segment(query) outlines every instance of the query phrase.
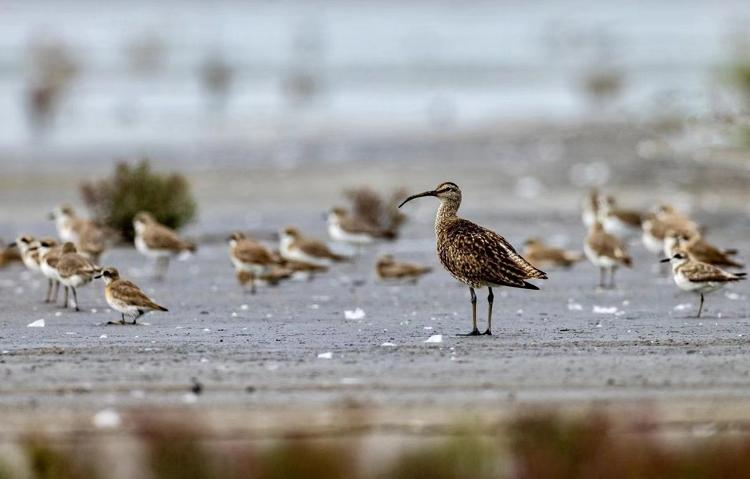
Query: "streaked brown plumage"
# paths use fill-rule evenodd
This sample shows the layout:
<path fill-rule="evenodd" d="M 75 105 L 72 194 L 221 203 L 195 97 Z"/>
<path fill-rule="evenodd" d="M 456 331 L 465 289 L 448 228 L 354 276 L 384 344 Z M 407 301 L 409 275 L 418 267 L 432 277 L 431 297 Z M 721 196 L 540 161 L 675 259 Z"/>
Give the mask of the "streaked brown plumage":
<path fill-rule="evenodd" d="M 166 308 L 156 303 L 144 293 L 138 286 L 131 282 L 120 278 L 118 270 L 110 267 L 102 270 L 94 277 L 103 278 L 106 284 L 105 291 L 105 298 L 110 307 L 121 313 L 121 319 L 120 324 L 126 324 L 125 316 L 127 315 L 133 318 L 132 324 L 136 324 L 138 318 L 148 311 L 168 311 Z"/>
<path fill-rule="evenodd" d="M 518 254 L 512 246 L 501 236 L 490 230 L 457 216 L 462 197 L 461 191 L 455 183 L 443 182 L 436 189 L 408 197 L 400 206 L 416 198 L 430 196 L 438 197 L 441 202 L 435 221 L 438 256 L 442 264 L 455 279 L 469 286 L 472 300 L 473 320 L 473 328 L 469 335 L 480 335 L 476 323 L 476 297 L 474 288 L 489 287 L 489 301 L 488 327 L 484 334 L 491 335 L 492 306 L 494 298 L 492 287 L 506 286 L 518 288 L 539 290 L 538 287 L 528 282 L 529 279 L 547 279 L 547 274 L 536 268 Z"/>
<path fill-rule="evenodd" d="M 392 255 L 384 255 L 377 260 L 376 265 L 376 271 L 380 279 L 409 279 L 415 281 L 423 275 L 432 271 L 432 268 L 409 262 L 402 262 L 396 261 Z"/>
<path fill-rule="evenodd" d="M 522 254 L 529 262 L 539 268 L 550 266 L 567 268 L 583 259 L 583 255 L 581 252 L 568 250 L 547 245 L 542 241 L 532 237 L 525 242 Z"/>
<path fill-rule="evenodd" d="M 615 284 L 614 277 L 617 267 L 621 265 L 631 267 L 632 261 L 623 243 L 615 236 L 606 232 L 599 221 L 595 221 L 589 230 L 584 242 L 584 253 L 591 263 L 600 268 L 600 281 L 599 286 L 603 288 L 607 286 L 605 282 L 606 270 L 610 271 L 610 280 L 609 287 L 614 288 Z"/>

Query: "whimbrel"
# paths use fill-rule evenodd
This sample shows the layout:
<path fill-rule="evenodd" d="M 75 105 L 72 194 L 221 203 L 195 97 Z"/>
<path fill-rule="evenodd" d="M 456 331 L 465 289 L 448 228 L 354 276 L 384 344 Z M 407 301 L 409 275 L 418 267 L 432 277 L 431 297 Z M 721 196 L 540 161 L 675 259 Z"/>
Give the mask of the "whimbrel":
<path fill-rule="evenodd" d="M 125 315 L 132 317 L 132 324 L 136 324 L 137 319 L 148 311 L 168 311 L 166 308 L 156 303 L 144 293 L 141 290 L 138 286 L 131 282 L 120 278 L 118 270 L 110 267 L 102 270 L 94 277 L 99 278 L 103 278 L 105 282 L 105 298 L 110 307 L 121 313 L 121 319 L 120 324 L 126 324 Z M 112 322 L 108 324 L 116 324 Z"/>
<path fill-rule="evenodd" d="M 746 273 L 730 273 L 721 269 L 716 266 L 693 260 L 683 251 L 678 250 L 675 254 L 668 258 L 660 260 L 663 262 L 671 262 L 672 266 L 674 280 L 676 284 L 680 289 L 700 294 L 700 306 L 696 317 L 700 317 L 704 302 L 704 295 L 717 290 L 729 283 L 739 281 L 745 279 Z"/>
<path fill-rule="evenodd" d="M 467 220 L 458 217 L 457 212 L 461 204 L 462 194 L 460 188 L 453 182 L 443 182 L 435 189 L 411 196 L 404 200 L 399 207 L 416 198 L 431 196 L 439 199 L 441 203 L 436 216 L 435 225 L 438 256 L 442 264 L 455 279 L 469 287 L 472 307 L 472 331 L 466 335 L 492 334 L 491 329 L 492 311 L 494 296 L 492 288 L 502 286 L 538 290 L 538 287 L 526 281 L 530 279 L 547 279 L 546 274 L 532 265 L 519 255 L 515 250 L 503 237 L 492 231 Z M 488 324 L 485 333 L 480 333 L 477 327 L 475 288 L 488 287 Z"/>
<path fill-rule="evenodd" d="M 606 271 L 610 270 L 610 280 L 609 287 L 614 289 L 615 285 L 614 275 L 619 265 L 632 266 L 632 261 L 625 248 L 622 242 L 615 236 L 606 232 L 600 222 L 596 221 L 591 227 L 584 241 L 584 252 L 589 261 L 600 269 L 600 279 L 599 286 L 602 288 L 608 287 L 605 283 Z"/>
<path fill-rule="evenodd" d="M 163 279 L 169 265 L 170 258 L 186 252 L 196 252 L 196 244 L 181 239 L 176 232 L 166 226 L 159 223 L 150 213 L 140 212 L 135 215 L 133 222 L 135 233 L 135 245 L 137 250 L 146 256 L 156 258 L 156 279 Z"/>

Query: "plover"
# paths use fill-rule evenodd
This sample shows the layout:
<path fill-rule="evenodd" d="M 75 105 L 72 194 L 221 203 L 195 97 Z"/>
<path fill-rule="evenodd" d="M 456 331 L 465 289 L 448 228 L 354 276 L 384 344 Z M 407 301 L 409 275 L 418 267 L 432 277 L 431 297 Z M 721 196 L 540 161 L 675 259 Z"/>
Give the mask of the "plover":
<path fill-rule="evenodd" d="M 716 266 L 693 260 L 683 251 L 679 250 L 670 258 L 662 259 L 661 262 L 671 262 L 675 284 L 681 289 L 685 291 L 693 292 L 700 295 L 700 306 L 696 317 L 700 317 L 704 302 L 704 295 L 720 289 L 728 283 L 734 282 L 745 279 L 746 273 L 731 273 L 723 270 Z"/>
<path fill-rule="evenodd" d="M 524 247 L 522 254 L 530 263 L 539 268 L 551 266 L 568 268 L 583 259 L 583 254 L 578 251 L 567 250 L 547 245 L 539 239 L 531 238 L 524 243 Z"/>
<path fill-rule="evenodd" d="M 56 266 L 57 271 L 60 283 L 65 287 L 65 302 L 64 307 L 68 308 L 68 288 L 72 293 L 75 310 L 80 312 L 76 289 L 91 282 L 95 274 L 101 269 L 86 257 L 76 252 L 76 248 L 72 242 L 67 242 L 62 245 L 62 252 Z"/>
<path fill-rule="evenodd" d="M 171 258 L 184 253 L 191 253 L 196 251 L 196 245 L 180 238 L 175 231 L 157 222 L 151 214 L 146 212 L 140 212 L 135 215 L 133 222 L 135 233 L 135 245 L 137 250 L 145 256 L 156 259 L 156 279 L 163 279 L 168 267 Z"/>
<path fill-rule="evenodd" d="M 237 277 L 241 285 L 250 284 L 250 291 L 253 295 L 256 290 L 255 283 L 255 279 L 262 276 L 271 269 L 275 262 L 274 255 L 266 247 L 255 241 L 246 237 L 245 233 L 239 232 L 235 232 L 228 238 L 229 244 L 229 256 L 232 263 L 234 265 Z"/>
<path fill-rule="evenodd" d="M 395 235 L 392 231 L 382 230 L 365 221 L 350 215 L 345 208 L 335 207 L 330 210 L 327 215 L 328 233 L 333 240 L 359 246 L 373 243 L 376 239 L 394 239 Z"/>
<path fill-rule="evenodd" d="M 132 318 L 132 324 L 136 324 L 137 319 L 148 311 L 168 311 L 166 308 L 156 303 L 144 293 L 141 290 L 138 286 L 131 282 L 120 278 L 118 270 L 114 268 L 111 267 L 101 270 L 94 278 L 102 278 L 105 282 L 105 298 L 110 307 L 121 313 L 121 319 L 120 324 L 126 324 L 126 315 Z M 108 324 L 116 324 L 112 322 Z"/>
<path fill-rule="evenodd" d="M 317 239 L 304 236 L 295 227 L 286 227 L 280 233 L 280 253 L 283 258 L 291 261 L 295 261 L 315 266 L 329 267 L 333 262 L 343 261 L 349 259 L 348 257 L 333 253 L 325 243 Z"/>
<path fill-rule="evenodd" d="M 662 213 L 654 213 L 646 217 L 642 224 L 642 241 L 647 250 L 661 257 L 664 251 L 665 239 L 669 232 L 676 232 L 682 234 L 698 233 L 698 225 L 691 220 L 685 218 L 681 215 L 675 215 Z"/>
<path fill-rule="evenodd" d="M 44 302 L 54 302 L 57 300 L 60 282 L 57 270 L 57 264 L 62 253 L 62 245 L 52 238 L 42 238 L 39 242 L 38 246 L 40 269 L 43 275 L 48 278 L 48 282 L 54 286 L 54 291 L 51 285 L 48 289 L 48 294 Z M 66 301 L 67 304 L 67 296 Z"/>
<path fill-rule="evenodd" d="M 23 264 L 31 271 L 36 272 L 40 272 L 40 263 L 39 242 L 31 236 L 25 235 L 21 235 L 10 245 L 17 247 L 20 253 Z"/>
<path fill-rule="evenodd" d="M 432 268 L 409 262 L 397 262 L 392 255 L 385 255 L 378 258 L 376 265 L 376 271 L 379 278 L 384 280 L 395 279 L 406 279 L 415 282 L 422 276 L 432 271 Z"/>
<path fill-rule="evenodd" d="M 54 220 L 58 234 L 62 241 L 68 241 L 73 243 L 76 247 L 78 253 L 87 257 L 93 261 L 98 263 L 99 258 L 106 248 L 106 239 L 104 231 L 94 222 L 90 220 L 78 217 L 73 208 L 68 205 L 62 205 L 55 208 L 50 215 L 50 219 Z"/>
<path fill-rule="evenodd" d="M 388 235 L 395 239 L 401 226 L 405 223 L 406 216 L 398 208 L 399 201 L 407 194 L 403 189 L 396 189 L 388 198 L 377 191 L 367 187 L 348 189 L 344 194 L 351 202 L 351 206 L 349 216 L 369 225 L 373 229 L 383 232 L 388 232 Z"/>
<path fill-rule="evenodd" d="M 640 212 L 633 210 L 629 210 L 617 207 L 614 197 L 608 195 L 600 196 L 600 202 L 598 215 L 606 232 L 615 236 L 624 241 L 637 237 L 641 233 L 642 225 L 642 216 Z"/>
<path fill-rule="evenodd" d="M 19 247 L 14 243 L 6 246 L 0 246 L 0 269 L 16 262 L 23 262 L 22 256 Z"/>
<path fill-rule="evenodd" d="M 595 188 L 590 190 L 589 195 L 583 200 L 582 217 L 582 222 L 588 229 L 599 217 L 599 191 Z"/>
<path fill-rule="evenodd" d="M 738 252 L 735 250 L 723 250 L 709 243 L 705 240 L 696 232 L 675 232 L 671 231 L 665 238 L 665 243 L 664 252 L 668 258 L 672 257 L 677 250 L 681 250 L 685 252 L 695 261 L 706 263 L 716 266 L 724 267 L 743 268 L 743 264 L 730 257 Z"/>
<path fill-rule="evenodd" d="M 600 222 L 596 221 L 589 230 L 584 242 L 584 252 L 589 261 L 600 269 L 600 279 L 599 286 L 602 288 L 608 287 L 605 282 L 606 276 L 606 271 L 610 270 L 610 279 L 609 288 L 615 288 L 615 282 L 614 277 L 617 268 L 621 265 L 631 267 L 632 261 L 626 250 L 624 244 L 615 236 L 606 232 Z"/>
<path fill-rule="evenodd" d="M 490 230 L 457 216 L 457 212 L 461 204 L 462 194 L 458 186 L 450 181 L 439 184 L 435 189 L 407 197 L 399 207 L 414 199 L 427 196 L 436 197 L 440 200 L 435 222 L 438 256 L 442 264 L 455 279 L 469 287 L 472 307 L 472 330 L 468 335 L 480 335 L 477 325 L 475 288 L 488 287 L 488 326 L 483 334 L 491 335 L 492 310 L 494 297 L 492 288 L 502 286 L 538 290 L 537 286 L 526 281 L 530 279 L 547 279 L 547 275 L 520 256 L 503 237 Z"/>

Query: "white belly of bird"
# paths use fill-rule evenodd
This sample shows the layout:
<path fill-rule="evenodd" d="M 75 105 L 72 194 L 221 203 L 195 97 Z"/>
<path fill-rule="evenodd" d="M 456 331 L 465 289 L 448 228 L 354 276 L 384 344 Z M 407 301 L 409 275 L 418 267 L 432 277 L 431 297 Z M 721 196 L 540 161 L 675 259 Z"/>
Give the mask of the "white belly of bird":
<path fill-rule="evenodd" d="M 50 266 L 43 260 L 40 264 L 40 268 L 42 272 L 47 278 L 60 281 L 59 275 L 56 269 Z"/>
<path fill-rule="evenodd" d="M 664 244 L 663 240 L 657 238 L 647 231 L 644 231 L 642 237 L 642 241 L 646 249 L 655 254 L 659 254 L 663 252 Z"/>
<path fill-rule="evenodd" d="M 157 249 L 152 249 L 148 247 L 140 236 L 136 236 L 135 240 L 134 242 L 137 250 L 142 254 L 148 257 L 154 258 L 165 257 L 170 257 L 174 254 L 171 250 Z"/>
<path fill-rule="evenodd" d="M 73 275 L 66 278 L 60 277 L 60 282 L 65 286 L 76 288 L 87 284 L 92 281 L 92 276 L 88 275 Z"/>
<path fill-rule="evenodd" d="M 596 215 L 593 210 L 587 209 L 585 209 L 582 214 L 582 220 L 584 225 L 588 228 L 593 224 L 596 218 Z"/>
<path fill-rule="evenodd" d="M 24 254 L 23 256 L 22 254 L 22 260 L 24 264 L 29 270 L 34 271 L 41 271 L 40 267 L 39 263 L 38 263 L 32 259 L 30 255 L 28 255 Z"/>
<path fill-rule="evenodd" d="M 359 245 L 370 244 L 374 241 L 373 237 L 367 234 L 361 233 L 353 233 L 345 231 L 340 225 L 333 223 L 328 226 L 329 235 L 336 241 Z"/>
<path fill-rule="evenodd" d="M 671 258 L 674 254 L 673 250 L 677 245 L 677 241 L 671 236 L 667 236 L 664 240 L 663 245 L 663 249 L 664 253 L 667 258 Z"/>
<path fill-rule="evenodd" d="M 685 277 L 679 270 L 674 276 L 674 281 L 679 288 L 685 291 L 689 291 L 703 294 L 707 294 L 716 291 L 725 285 L 719 282 L 692 282 Z"/>
<path fill-rule="evenodd" d="M 317 257 L 307 254 L 299 249 L 292 246 L 292 241 L 283 238 L 280 245 L 280 252 L 282 257 L 288 260 L 300 262 L 317 266 L 329 266 L 333 263 L 330 259 Z"/>
<path fill-rule="evenodd" d="M 627 240 L 637 236 L 639 230 L 623 222 L 617 218 L 611 216 L 606 218 L 605 218 L 602 224 L 606 232 L 615 236 L 622 240 Z"/>
<path fill-rule="evenodd" d="M 606 268 L 611 268 L 619 264 L 613 259 L 605 256 L 598 255 L 586 242 L 584 245 L 584 252 L 587 258 L 590 262 L 596 266 Z"/>
<path fill-rule="evenodd" d="M 260 264 L 243 262 L 238 259 L 234 257 L 231 257 L 231 260 L 234 266 L 237 271 L 242 271 L 251 273 L 255 275 L 262 275 L 266 271 L 266 267 Z"/>

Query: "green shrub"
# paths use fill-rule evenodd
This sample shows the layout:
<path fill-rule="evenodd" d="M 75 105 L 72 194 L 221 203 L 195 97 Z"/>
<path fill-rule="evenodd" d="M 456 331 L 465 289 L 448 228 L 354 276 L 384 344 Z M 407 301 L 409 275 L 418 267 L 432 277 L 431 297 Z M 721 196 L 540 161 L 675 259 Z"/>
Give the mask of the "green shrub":
<path fill-rule="evenodd" d="M 180 173 L 164 174 L 153 172 L 149 160 L 145 159 L 133 166 L 125 162 L 117 163 L 113 177 L 82 184 L 81 189 L 83 200 L 98 222 L 119 232 L 125 240 L 131 241 L 134 236 L 132 221 L 135 214 L 140 211 L 148 211 L 161 223 L 173 228 L 177 229 L 192 221 L 196 213 L 196 204 L 191 194 L 187 180 Z"/>

